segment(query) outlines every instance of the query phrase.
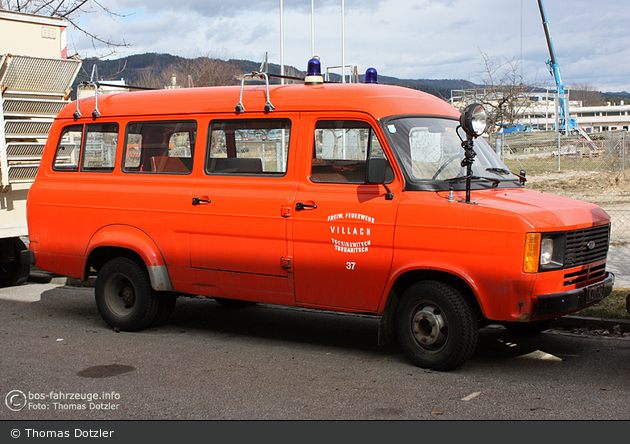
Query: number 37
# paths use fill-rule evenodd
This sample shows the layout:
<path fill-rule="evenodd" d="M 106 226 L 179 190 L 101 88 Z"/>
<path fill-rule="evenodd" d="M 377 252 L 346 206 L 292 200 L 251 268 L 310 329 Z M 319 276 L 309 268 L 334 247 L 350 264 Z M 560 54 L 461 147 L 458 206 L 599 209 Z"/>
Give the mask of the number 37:
<path fill-rule="evenodd" d="M 356 262 L 347 262 L 346 265 L 346 269 L 349 270 L 354 270 L 356 265 Z"/>

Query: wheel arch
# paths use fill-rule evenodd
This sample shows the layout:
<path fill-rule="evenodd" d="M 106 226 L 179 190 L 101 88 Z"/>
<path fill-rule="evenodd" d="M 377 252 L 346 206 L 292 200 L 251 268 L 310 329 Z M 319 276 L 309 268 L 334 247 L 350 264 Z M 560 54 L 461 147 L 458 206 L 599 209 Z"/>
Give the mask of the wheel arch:
<path fill-rule="evenodd" d="M 403 293 L 412 285 L 417 282 L 424 281 L 437 281 L 450 285 L 460 292 L 470 303 L 474 309 L 478 320 L 484 317 L 482 308 L 471 286 L 461 277 L 448 272 L 437 270 L 417 269 L 407 271 L 398 276 L 392 285 L 389 292 L 382 311 L 379 328 L 378 343 L 382 345 L 392 342 L 396 336 L 395 327 L 395 317 L 399 300 Z"/>
<path fill-rule="evenodd" d="M 153 239 L 145 232 L 135 227 L 124 225 L 112 225 L 101 228 L 91 239 L 86 250 L 86 260 L 82 279 L 88 278 L 91 269 L 98 271 L 107 261 L 116 257 L 124 257 L 135 261 L 146 268 L 150 279 L 152 288 L 157 291 L 172 291 L 173 288 L 164 258 L 159 248 Z"/>

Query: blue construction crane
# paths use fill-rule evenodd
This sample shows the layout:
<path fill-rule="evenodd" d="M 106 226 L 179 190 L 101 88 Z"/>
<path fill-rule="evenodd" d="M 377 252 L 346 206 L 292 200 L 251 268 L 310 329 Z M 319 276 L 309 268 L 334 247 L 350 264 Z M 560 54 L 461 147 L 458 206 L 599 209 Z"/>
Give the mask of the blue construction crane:
<path fill-rule="evenodd" d="M 559 131 L 567 134 L 577 129 L 577 122 L 569 117 L 568 100 L 564 97 L 565 93 L 565 87 L 562 82 L 559 66 L 557 62 L 554 49 L 542 0 L 538 0 L 538 2 L 550 56 L 550 60 L 546 62 L 549 68 L 550 73 L 554 76 L 557 88 L 557 91 L 560 102 L 560 106 L 558 122 L 558 127 Z"/>

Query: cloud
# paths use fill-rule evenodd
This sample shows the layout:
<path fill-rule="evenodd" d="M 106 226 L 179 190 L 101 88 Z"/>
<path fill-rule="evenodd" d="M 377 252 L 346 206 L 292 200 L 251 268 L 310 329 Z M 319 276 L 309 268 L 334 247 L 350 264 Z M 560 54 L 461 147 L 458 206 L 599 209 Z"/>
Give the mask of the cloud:
<path fill-rule="evenodd" d="M 345 59 L 347 64 L 356 64 L 361 72 L 368 67 L 375 67 L 384 75 L 409 78 L 450 78 L 477 81 L 482 67 L 481 52 L 502 59 L 519 61 L 523 75 L 529 81 L 551 81 L 545 63 L 549 57 L 538 4 L 529 0 L 514 1 L 494 0 L 366 0 L 345 2 Z M 267 51 L 271 62 L 280 63 L 280 21 L 278 0 L 230 0 L 183 0 L 179 2 L 159 0 L 103 0 L 107 6 L 119 11 L 137 13 L 124 19 L 113 20 L 91 14 L 84 19 L 91 31 L 129 42 L 134 45 L 121 55 L 148 52 L 159 52 L 188 56 L 200 48 L 222 47 L 235 58 L 260 60 Z M 545 6 L 551 34 L 565 84 L 588 83 L 604 90 L 630 90 L 630 55 L 627 43 L 630 39 L 630 32 L 621 17 L 630 17 L 630 4 L 625 0 L 607 0 L 605 7 L 594 7 L 591 2 L 575 0 L 568 9 L 564 3 L 548 1 Z M 303 69 L 311 55 L 311 3 L 306 0 L 284 0 L 284 63 Z M 321 57 L 323 66 L 340 65 L 342 60 L 341 0 L 316 0 L 315 5 L 315 52 Z M 82 52 L 89 53 L 92 45 L 76 33 L 71 34 Z"/>

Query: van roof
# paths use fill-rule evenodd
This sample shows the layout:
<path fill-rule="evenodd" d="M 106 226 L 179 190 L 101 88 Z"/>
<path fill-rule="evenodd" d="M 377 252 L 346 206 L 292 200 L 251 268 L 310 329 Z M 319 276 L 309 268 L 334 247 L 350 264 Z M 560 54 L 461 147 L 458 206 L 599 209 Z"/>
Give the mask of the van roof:
<path fill-rule="evenodd" d="M 459 118 L 460 113 L 456 108 L 433 95 L 409 88 L 389 85 L 371 84 L 327 84 L 315 85 L 291 84 L 291 85 L 270 85 L 270 102 L 275 108 L 275 112 L 324 111 L 349 111 L 366 112 L 378 119 L 388 116 L 399 115 L 427 115 Z M 182 114 L 215 113 L 228 113 L 234 115 L 236 106 L 239 101 L 240 86 L 224 86 L 158 90 L 102 95 L 98 96 L 98 109 L 103 119 L 113 116 L 152 116 Z M 266 85 L 245 85 L 242 100 L 245 112 L 239 115 L 245 119 L 248 114 L 263 112 L 266 101 Z M 94 97 L 80 100 L 80 111 L 82 116 L 91 118 L 94 107 Z M 76 108 L 76 102 L 72 102 L 61 111 L 58 117 L 72 119 Z"/>

